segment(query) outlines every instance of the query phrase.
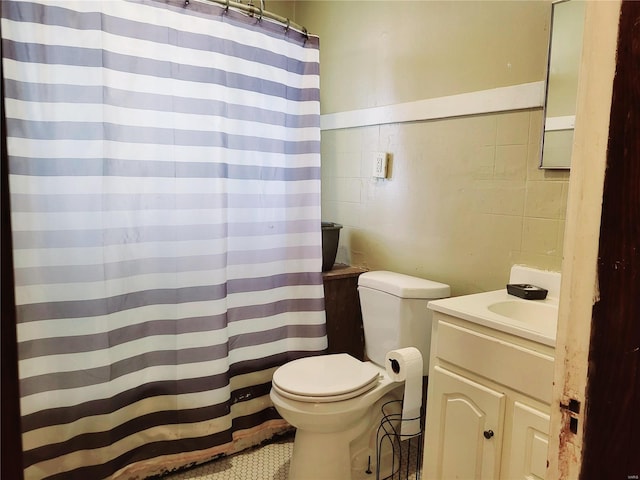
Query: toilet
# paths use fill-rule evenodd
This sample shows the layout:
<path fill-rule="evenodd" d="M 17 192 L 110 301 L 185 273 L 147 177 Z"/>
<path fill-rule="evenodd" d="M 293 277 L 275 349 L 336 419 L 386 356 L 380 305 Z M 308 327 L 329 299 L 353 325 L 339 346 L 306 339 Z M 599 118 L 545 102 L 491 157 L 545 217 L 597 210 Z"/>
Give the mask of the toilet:
<path fill-rule="evenodd" d="M 386 372 L 385 359 L 388 352 L 395 349 L 412 346 L 421 352 L 423 359 L 423 374 L 427 376 L 431 334 L 431 311 L 427 309 L 427 301 L 450 296 L 450 287 L 445 284 L 388 271 L 373 271 L 360 274 L 358 287 L 362 313 L 367 361 L 363 362 L 345 353 L 306 357 L 292 361 L 278 368 L 274 373 L 270 397 L 279 414 L 296 429 L 293 451 L 289 472 L 289 480 L 356 480 L 370 476 L 365 471 L 376 473 L 376 433 L 382 419 L 382 406 L 390 401 L 402 399 L 403 384 L 392 380 Z"/>

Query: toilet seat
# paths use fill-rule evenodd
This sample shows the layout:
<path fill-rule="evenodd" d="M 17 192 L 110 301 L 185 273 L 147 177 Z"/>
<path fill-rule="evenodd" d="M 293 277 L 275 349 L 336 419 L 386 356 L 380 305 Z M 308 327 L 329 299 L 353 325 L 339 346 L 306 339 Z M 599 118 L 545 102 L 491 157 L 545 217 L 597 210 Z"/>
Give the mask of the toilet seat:
<path fill-rule="evenodd" d="M 333 354 L 329 355 L 302 358 L 288 363 L 280 367 L 274 372 L 272 385 L 274 390 L 284 397 L 294 400 L 305 402 L 335 402 L 356 397 L 375 387 L 379 380 L 380 372 L 379 368 L 369 362 L 362 362 L 347 354 Z"/>
<path fill-rule="evenodd" d="M 283 397 L 300 402 L 313 403 L 329 403 L 352 399 L 372 389 L 379 381 L 377 377 L 371 383 L 353 391 L 339 395 L 323 396 L 311 396 L 292 393 L 281 389 L 275 384 L 273 384 L 272 388 Z"/>

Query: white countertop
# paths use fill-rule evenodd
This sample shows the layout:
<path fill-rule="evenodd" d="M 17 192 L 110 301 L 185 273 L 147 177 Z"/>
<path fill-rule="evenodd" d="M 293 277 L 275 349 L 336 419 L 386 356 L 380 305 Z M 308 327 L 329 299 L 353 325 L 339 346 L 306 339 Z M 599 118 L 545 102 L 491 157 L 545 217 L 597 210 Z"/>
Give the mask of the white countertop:
<path fill-rule="evenodd" d="M 428 307 L 432 310 L 457 317 L 481 325 L 549 346 L 555 347 L 556 339 L 557 317 L 558 297 L 548 297 L 544 300 L 526 300 L 510 295 L 504 289 L 494 291 L 436 300 L 429 302 Z M 539 308 L 531 304 L 532 310 L 537 309 L 541 310 L 544 314 L 539 316 L 534 314 L 530 316 L 524 321 L 495 313 L 488 308 L 492 305 L 501 302 L 521 302 L 544 305 Z M 527 305 L 519 305 L 526 309 Z"/>

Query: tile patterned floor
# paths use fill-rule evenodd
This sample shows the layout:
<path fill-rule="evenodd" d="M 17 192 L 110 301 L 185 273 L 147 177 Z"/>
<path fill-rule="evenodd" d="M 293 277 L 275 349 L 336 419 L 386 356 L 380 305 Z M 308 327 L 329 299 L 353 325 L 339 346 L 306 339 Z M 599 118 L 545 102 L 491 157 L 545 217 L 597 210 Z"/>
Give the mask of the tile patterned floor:
<path fill-rule="evenodd" d="M 285 436 L 274 442 L 258 447 L 249 449 L 237 454 L 221 458 L 193 468 L 164 477 L 162 480 L 287 480 L 288 476 L 289 462 L 293 449 L 293 435 Z"/>
<path fill-rule="evenodd" d="M 283 437 L 274 442 L 227 457 L 221 458 L 194 468 L 166 476 L 162 480 L 288 480 L 289 460 L 293 450 L 293 435 Z M 410 480 L 418 480 L 422 475 L 416 476 L 415 468 L 410 468 L 408 479 L 406 475 L 399 478 Z M 409 457 L 410 466 L 416 466 L 417 448 L 412 448 Z M 370 476 L 371 480 L 375 480 L 375 472 Z M 397 474 L 394 479 L 398 478 Z"/>

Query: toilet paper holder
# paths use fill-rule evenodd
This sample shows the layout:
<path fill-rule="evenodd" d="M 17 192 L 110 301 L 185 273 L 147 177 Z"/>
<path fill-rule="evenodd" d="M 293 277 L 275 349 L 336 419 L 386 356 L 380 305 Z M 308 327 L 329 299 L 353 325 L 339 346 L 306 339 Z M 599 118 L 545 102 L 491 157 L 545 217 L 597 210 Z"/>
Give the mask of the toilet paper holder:
<path fill-rule="evenodd" d="M 421 417 L 414 419 L 403 419 L 398 407 L 402 400 L 393 400 L 382 405 L 382 417 L 377 431 L 376 440 L 376 480 L 407 480 L 411 478 L 419 480 L 423 446 L 423 433 Z M 382 452 L 385 440 L 392 449 L 391 462 L 391 474 L 381 477 Z M 413 422 L 420 421 L 421 428 L 416 434 L 402 435 L 402 422 Z M 415 455 L 415 459 L 410 458 Z"/>

